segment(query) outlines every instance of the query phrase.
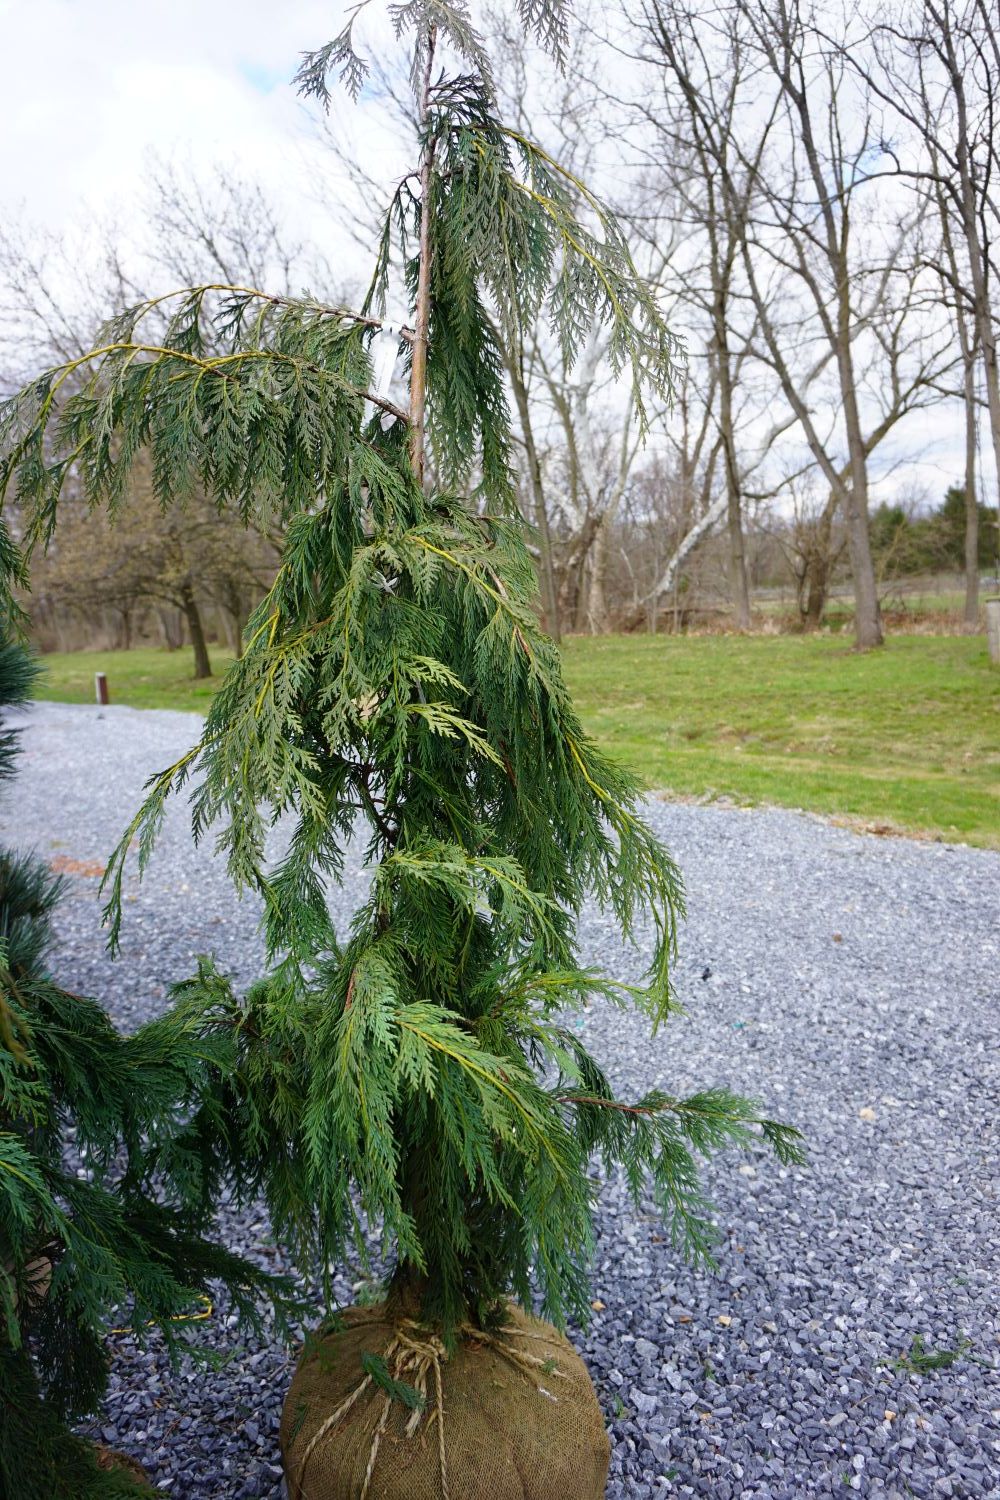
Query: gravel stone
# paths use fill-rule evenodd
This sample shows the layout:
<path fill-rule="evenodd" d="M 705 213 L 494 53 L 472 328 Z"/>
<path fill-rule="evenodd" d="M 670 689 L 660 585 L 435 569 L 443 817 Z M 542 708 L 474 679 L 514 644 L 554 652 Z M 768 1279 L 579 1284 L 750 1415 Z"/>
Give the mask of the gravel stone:
<path fill-rule="evenodd" d="M 595 1001 L 578 1026 L 624 1096 L 659 1087 L 679 1094 L 718 1084 L 755 1095 L 771 1115 L 798 1124 L 808 1140 L 809 1167 L 783 1169 L 761 1146 L 713 1160 L 704 1173 L 719 1234 L 716 1271 L 683 1265 L 651 1203 L 635 1210 L 619 1175 L 601 1185 L 593 1296 L 605 1305 L 587 1332 L 570 1330 L 591 1371 L 612 1439 L 608 1500 L 668 1495 L 799 1500 L 808 1495 L 1000 1497 L 1000 1415 L 996 1102 L 1000 1073 L 996 1020 L 1000 854 L 958 846 L 861 835 L 801 813 L 650 801 L 646 812 L 682 867 L 689 898 L 674 981 L 685 1012 L 651 1039 L 642 1020 Z M 156 1341 L 140 1352 L 126 1336 L 111 1336 L 112 1377 L 103 1411 L 87 1430 L 138 1457 L 173 1500 L 280 1499 L 278 1419 L 295 1358 L 273 1338 L 237 1339 L 222 1301 L 197 1335 L 223 1356 L 219 1369 L 186 1361 L 174 1372 Z M 256 904 L 237 900 L 210 848 L 192 849 L 184 805 L 173 807 L 143 885 L 129 869 L 121 961 L 105 954 L 96 877 L 70 874 L 52 967 L 69 986 L 98 997 L 125 1030 L 160 1012 L 201 953 L 210 953 L 243 985 L 258 974 L 261 951 Z M 25 716 L 20 775 L 0 806 L 0 839 L 52 859 L 103 863 L 139 799 L 144 780 L 188 749 L 200 729 L 196 715 L 38 703 Z M 623 949 L 611 918 L 588 907 L 581 923 L 582 959 L 638 979 L 644 953 Z M 218 1231 L 228 1243 L 273 1269 L 286 1269 L 261 1213 L 221 1209 Z M 918 1333 L 929 1350 L 969 1346 L 952 1367 L 916 1375 L 903 1363 Z M 330 896 L 335 918 L 343 926 L 365 885 L 359 850 L 350 851 L 344 888 Z M 346 1304 L 366 1279 L 357 1266 L 344 1266 L 335 1287 Z"/>

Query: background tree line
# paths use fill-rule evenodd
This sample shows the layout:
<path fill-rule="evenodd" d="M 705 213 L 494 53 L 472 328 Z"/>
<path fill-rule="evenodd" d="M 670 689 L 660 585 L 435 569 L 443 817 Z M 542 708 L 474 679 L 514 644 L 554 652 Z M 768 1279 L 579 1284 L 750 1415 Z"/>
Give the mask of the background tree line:
<path fill-rule="evenodd" d="M 1000 381 L 997 368 L 998 46 L 989 0 L 918 0 L 863 10 L 785 0 L 643 0 L 641 7 L 595 8 L 578 32 L 564 71 L 556 72 L 499 11 L 489 16 L 509 118 L 603 192 L 626 223 L 640 268 L 651 280 L 686 353 L 671 405 L 653 413 L 644 442 L 606 336 L 591 336 L 570 360 L 543 315 L 504 355 L 510 403 L 517 417 L 519 501 L 534 530 L 543 618 L 550 631 L 664 630 L 719 618 L 739 629 L 752 628 L 755 592 L 786 593 L 803 629 L 820 625 L 832 588 L 850 587 L 858 644 L 881 642 L 883 600 L 907 573 L 964 572 L 964 622 L 976 628 L 980 575 L 997 566 Z M 111 234 L 82 277 L 75 247 L 5 237 L 5 384 L 33 363 L 82 349 L 105 308 L 180 280 L 272 284 L 337 298 L 346 288 L 314 248 L 293 242 L 259 188 L 228 173 L 154 169 L 149 180 L 148 243 L 129 261 Z M 274 572 L 276 538 L 239 530 L 195 496 L 183 511 L 162 516 L 140 478 L 118 529 L 72 506 L 38 579 L 35 618 L 47 646 L 65 646 L 102 636 L 119 645 L 150 636 L 193 645 L 198 673 L 208 672 L 211 637 L 237 650 L 243 620 Z M 339 203 L 363 242 L 378 171 L 335 122 L 326 126 Z M 904 483 L 899 470 L 925 453 L 931 432 L 962 456 L 936 492 Z M 369 107 L 392 119 L 409 109 L 406 81 L 386 73 L 373 79 Z M 525 97 L 547 100 L 544 110 L 525 115 Z"/>
<path fill-rule="evenodd" d="M 898 572 L 898 545 L 889 546 L 883 516 L 873 537 L 873 486 L 926 446 L 927 413 L 963 432 L 963 549 L 929 545 L 943 534 L 939 497 L 925 497 L 924 546 L 909 550 L 916 565 L 960 562 L 966 575 L 965 621 L 976 624 L 980 567 L 997 553 L 996 297 L 997 41 L 988 4 L 929 0 L 863 12 L 782 0 L 736 0 L 721 7 L 680 0 L 647 0 L 612 32 L 620 67 L 584 41 L 545 122 L 562 149 L 611 152 L 632 233 L 687 345 L 687 365 L 671 418 L 645 450 L 629 445 L 628 409 L 603 398 L 601 350 L 569 369 L 554 356 L 544 327 L 527 354 L 531 432 L 524 448 L 547 453 L 531 502 L 548 513 L 539 530 L 544 569 L 555 576 L 545 605 L 569 629 L 657 623 L 714 559 L 733 625 L 748 628 L 752 585 L 779 581 L 781 557 L 794 581 L 802 625 L 818 625 L 837 572 L 850 576 L 858 644 L 877 645 L 882 639 L 880 599 L 886 578 Z M 511 43 L 511 88 L 527 65 Z M 603 143 L 582 119 L 604 121 Z M 907 528 L 889 529 L 896 545 Z"/>

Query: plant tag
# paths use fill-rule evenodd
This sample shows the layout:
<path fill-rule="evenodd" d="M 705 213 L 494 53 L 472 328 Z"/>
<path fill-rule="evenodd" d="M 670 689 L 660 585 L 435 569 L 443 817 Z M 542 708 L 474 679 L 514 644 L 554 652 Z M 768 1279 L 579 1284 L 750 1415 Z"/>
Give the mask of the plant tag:
<path fill-rule="evenodd" d="M 373 393 L 383 399 L 388 397 L 398 357 L 400 341 L 399 329 L 397 325 L 386 322 L 373 341 L 371 351 L 373 366 Z M 388 431 L 397 419 L 391 412 L 381 412 L 381 424 L 383 431 Z M 373 402 L 366 401 L 364 419 L 370 421 L 376 409 Z"/>

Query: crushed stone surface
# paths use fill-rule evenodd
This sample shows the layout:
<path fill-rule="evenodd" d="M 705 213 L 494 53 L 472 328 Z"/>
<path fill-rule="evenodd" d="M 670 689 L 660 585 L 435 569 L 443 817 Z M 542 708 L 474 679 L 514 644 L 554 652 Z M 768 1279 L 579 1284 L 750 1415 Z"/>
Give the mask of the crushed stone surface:
<path fill-rule="evenodd" d="M 944 844 L 864 836 L 801 813 L 652 802 L 647 814 L 682 866 L 689 901 L 674 978 L 684 1012 L 651 1039 L 645 1021 L 595 1002 L 579 1025 L 624 1097 L 658 1085 L 678 1094 L 717 1084 L 755 1095 L 770 1115 L 798 1124 L 808 1141 L 809 1167 L 784 1169 L 766 1152 L 725 1153 L 704 1172 L 720 1231 L 716 1272 L 685 1266 L 651 1205 L 635 1210 L 618 1180 L 602 1185 L 592 1326 L 571 1332 L 589 1365 L 612 1439 L 608 1500 L 669 1495 L 794 1500 L 807 1495 L 980 1498 L 1000 1495 L 1000 1217 L 998 1213 L 1000 854 Z M 63 982 L 98 997 L 125 1030 L 156 1014 L 205 952 L 246 984 L 260 969 L 257 908 L 237 899 L 210 848 L 193 849 L 184 804 L 174 806 L 143 884 L 128 875 L 122 957 L 113 963 L 105 953 L 96 876 L 139 800 L 143 782 L 193 744 L 201 724 L 196 715 L 38 703 L 25 715 L 19 774 L 0 805 L 0 838 L 69 870 L 52 967 Z M 114 1335 L 111 1390 L 91 1431 L 142 1460 L 155 1485 L 177 1500 L 281 1496 L 278 1420 L 295 1355 L 273 1342 L 239 1340 L 221 1305 L 198 1332 L 224 1359 L 217 1370 L 186 1361 L 173 1372 L 159 1348 Z M 644 955 L 622 951 L 612 921 L 589 907 L 580 926 L 583 959 L 638 976 Z M 218 1231 L 230 1244 L 274 1268 L 283 1266 L 264 1217 L 223 1208 Z M 366 879 L 355 857 L 332 904 L 343 923 Z M 912 1360 L 922 1348 L 956 1358 L 921 1374 Z M 337 1287 L 347 1303 L 363 1274 L 346 1266 Z"/>

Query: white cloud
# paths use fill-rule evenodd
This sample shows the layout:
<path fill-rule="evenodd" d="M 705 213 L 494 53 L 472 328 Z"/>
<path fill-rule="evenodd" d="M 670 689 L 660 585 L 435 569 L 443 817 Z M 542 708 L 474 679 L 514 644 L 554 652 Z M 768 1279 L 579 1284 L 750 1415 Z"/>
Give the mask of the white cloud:
<path fill-rule="evenodd" d="M 332 217 L 319 206 L 312 184 L 324 165 L 315 130 L 316 106 L 299 102 L 290 84 L 301 50 L 326 42 L 338 22 L 337 7 L 313 0 L 171 0 L 0 0 L 0 91 L 7 148 L 0 160 L 0 209 L 6 220 L 22 220 L 61 233 L 72 232 L 87 216 L 112 217 L 125 237 L 131 235 L 149 153 L 207 169 L 221 161 L 260 181 L 288 216 L 294 233 L 329 236 Z"/>

